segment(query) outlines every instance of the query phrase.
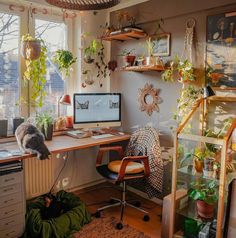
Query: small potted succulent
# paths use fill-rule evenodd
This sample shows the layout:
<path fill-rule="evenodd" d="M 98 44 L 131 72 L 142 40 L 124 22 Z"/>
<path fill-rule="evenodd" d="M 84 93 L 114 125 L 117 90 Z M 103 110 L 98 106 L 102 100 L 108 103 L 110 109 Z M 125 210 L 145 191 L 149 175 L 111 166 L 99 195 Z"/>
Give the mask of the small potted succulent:
<path fill-rule="evenodd" d="M 45 140 L 52 140 L 53 134 L 53 126 L 54 120 L 52 116 L 49 112 L 45 112 L 43 113 L 37 113 L 35 118 L 36 126 L 44 135 L 45 136 Z"/>
<path fill-rule="evenodd" d="M 71 67 L 77 60 L 77 58 L 73 56 L 73 55 L 70 51 L 66 50 L 57 50 L 53 58 L 53 62 L 58 65 L 58 67 L 61 72 L 63 76 L 63 78 L 71 76 L 70 75 Z"/>
<path fill-rule="evenodd" d="M 136 56 L 131 53 L 136 49 L 132 49 L 130 50 L 124 49 L 119 56 L 123 56 L 125 63 L 125 65 L 126 67 L 133 66 L 135 61 Z"/>
<path fill-rule="evenodd" d="M 216 203 L 218 199 L 217 192 L 217 185 L 215 181 L 210 181 L 212 182 L 205 183 L 202 181 L 199 181 L 191 183 L 191 187 L 188 191 L 188 196 L 193 199 L 196 203 L 198 215 L 202 218 L 209 219 L 213 218 L 214 214 L 214 208 Z"/>

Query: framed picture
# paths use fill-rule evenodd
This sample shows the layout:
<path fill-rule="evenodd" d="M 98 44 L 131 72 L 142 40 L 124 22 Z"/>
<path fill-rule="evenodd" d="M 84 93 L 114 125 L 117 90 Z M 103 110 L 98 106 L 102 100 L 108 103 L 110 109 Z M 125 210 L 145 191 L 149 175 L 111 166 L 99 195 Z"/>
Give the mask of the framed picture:
<path fill-rule="evenodd" d="M 236 10 L 235 12 L 231 12 L 213 15 L 207 17 L 207 36 L 206 59 L 206 76 L 208 83 L 213 87 L 220 89 L 230 89 L 228 90 L 236 89 L 236 33 Z"/>
<path fill-rule="evenodd" d="M 152 36 L 152 40 L 154 45 L 154 56 L 169 56 L 170 54 L 170 33 L 161 33 L 163 34 L 159 34 L 153 37 Z"/>

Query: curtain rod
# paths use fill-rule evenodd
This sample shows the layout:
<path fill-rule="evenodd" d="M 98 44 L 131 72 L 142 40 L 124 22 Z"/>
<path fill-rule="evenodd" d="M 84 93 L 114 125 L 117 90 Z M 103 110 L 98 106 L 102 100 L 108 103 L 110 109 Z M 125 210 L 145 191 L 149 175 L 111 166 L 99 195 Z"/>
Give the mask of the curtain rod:
<path fill-rule="evenodd" d="M 156 22 L 161 19 L 165 20 L 169 20 L 175 18 L 185 16 L 196 13 L 209 11 L 218 9 L 223 7 L 227 7 L 234 6 L 236 7 L 236 3 L 231 3 L 221 6 L 214 7 L 202 10 L 194 11 L 180 14 L 172 16 L 160 18 L 155 19 L 141 22 L 136 23 L 136 25 L 140 25 L 151 24 Z M 235 10 L 231 10 L 229 11 L 233 11 Z"/>

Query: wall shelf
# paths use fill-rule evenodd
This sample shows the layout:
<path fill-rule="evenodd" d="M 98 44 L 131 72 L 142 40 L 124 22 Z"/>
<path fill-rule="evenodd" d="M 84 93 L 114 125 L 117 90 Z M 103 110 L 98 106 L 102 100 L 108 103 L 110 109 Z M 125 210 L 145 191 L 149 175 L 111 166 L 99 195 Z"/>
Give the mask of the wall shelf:
<path fill-rule="evenodd" d="M 115 40 L 120 41 L 124 41 L 134 39 L 139 39 L 144 38 L 148 35 L 144 32 L 141 32 L 133 30 L 131 31 L 126 32 L 122 32 L 115 34 L 111 34 L 107 36 L 101 38 L 102 40 L 109 41 Z"/>
<path fill-rule="evenodd" d="M 147 65 L 148 66 L 132 66 L 123 68 L 124 71 L 142 72 L 154 71 L 158 71 L 160 72 L 165 70 L 166 68 L 163 66 L 159 65 L 155 65 L 151 66 Z"/>

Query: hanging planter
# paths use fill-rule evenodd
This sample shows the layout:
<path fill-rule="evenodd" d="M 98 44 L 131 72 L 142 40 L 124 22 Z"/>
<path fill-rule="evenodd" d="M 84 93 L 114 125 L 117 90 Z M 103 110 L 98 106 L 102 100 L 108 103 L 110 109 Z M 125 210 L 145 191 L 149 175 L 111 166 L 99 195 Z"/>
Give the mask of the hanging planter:
<path fill-rule="evenodd" d="M 25 58 L 23 59 L 30 60 L 35 60 L 39 58 L 41 53 L 41 41 L 38 39 L 34 38 L 28 34 L 27 34 L 22 37 L 21 46 L 21 55 Z"/>

